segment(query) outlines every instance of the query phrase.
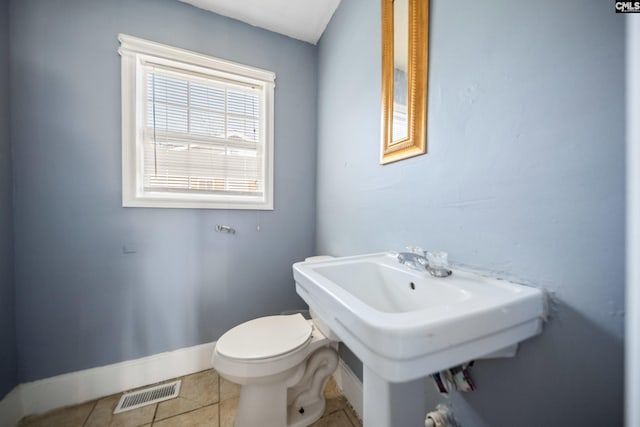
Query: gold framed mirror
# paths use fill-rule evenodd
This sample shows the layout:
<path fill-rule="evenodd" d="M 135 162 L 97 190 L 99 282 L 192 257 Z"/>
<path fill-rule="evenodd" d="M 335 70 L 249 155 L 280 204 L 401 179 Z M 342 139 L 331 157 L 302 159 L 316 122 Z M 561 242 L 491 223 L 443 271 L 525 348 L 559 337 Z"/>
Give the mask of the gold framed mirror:
<path fill-rule="evenodd" d="M 382 139 L 380 164 L 386 164 L 426 153 L 427 78 L 428 66 L 428 24 L 429 0 L 382 0 Z"/>

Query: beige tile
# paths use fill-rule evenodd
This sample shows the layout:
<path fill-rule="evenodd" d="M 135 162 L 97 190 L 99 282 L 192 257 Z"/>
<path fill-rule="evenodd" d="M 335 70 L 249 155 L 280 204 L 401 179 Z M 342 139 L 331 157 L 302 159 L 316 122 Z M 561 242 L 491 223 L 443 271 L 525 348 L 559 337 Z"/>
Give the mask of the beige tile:
<path fill-rule="evenodd" d="M 217 404 L 206 406 L 196 410 L 159 421 L 153 423 L 153 427 L 182 427 L 186 426 L 193 427 L 219 427 L 219 409 Z"/>
<path fill-rule="evenodd" d="M 156 409 L 156 404 L 150 405 L 116 414 L 112 414 L 122 396 L 119 394 L 100 399 L 86 422 L 85 427 L 136 427 L 151 423 L 153 419 Z"/>
<path fill-rule="evenodd" d="M 189 412 L 199 408 L 203 406 L 197 402 L 184 398 L 179 396 L 179 397 L 159 403 L 154 420 L 160 420 L 164 419 L 187 412 Z"/>
<path fill-rule="evenodd" d="M 227 399 L 239 397 L 240 393 L 240 385 L 227 380 L 222 377 L 218 377 L 220 378 L 220 401 L 223 401 Z"/>
<path fill-rule="evenodd" d="M 18 427 L 49 427 L 53 426 L 76 427 L 82 427 L 92 410 L 96 404 L 96 400 L 82 404 L 70 407 L 58 409 L 41 415 L 37 415 L 26 417 L 18 423 Z"/>
<path fill-rule="evenodd" d="M 324 394 L 326 402 L 325 410 L 323 416 L 325 416 L 337 411 L 345 409 L 347 402 L 334 380 L 331 376 L 324 390 Z"/>
<path fill-rule="evenodd" d="M 159 403 L 155 418 L 156 421 L 168 418 L 200 408 L 218 402 L 218 394 L 219 375 L 211 369 L 183 377 L 179 396 L 174 399 Z"/>
<path fill-rule="evenodd" d="M 326 400 L 325 416 L 330 414 L 339 410 L 344 410 L 352 424 L 357 427 L 362 427 L 362 423 L 353 409 L 342 393 L 342 392 L 337 385 L 333 377 L 330 378 L 325 387 L 324 393 Z"/>
<path fill-rule="evenodd" d="M 150 427 L 155 415 L 153 426 L 164 427 L 200 426 L 215 427 L 232 427 L 237 409 L 240 386 L 221 378 L 212 369 L 184 377 L 179 398 L 114 415 L 113 411 L 120 398 L 120 394 L 68 408 L 53 411 L 43 415 L 27 417 L 19 423 L 18 427 L 80 427 L 84 426 L 89 427 Z M 315 423 L 314 427 L 362 427 L 362 423 L 343 396 L 332 377 L 328 382 L 324 392 L 327 404 L 323 418 Z M 214 404 L 221 400 L 220 404 Z"/>
<path fill-rule="evenodd" d="M 112 415 L 111 422 L 107 425 L 110 427 L 137 427 L 143 425 L 149 424 L 153 419 L 156 408 L 156 404 L 153 404 L 140 408 L 117 414 Z"/>
<path fill-rule="evenodd" d="M 322 418 L 313 424 L 312 423 L 312 427 L 353 427 L 347 416 L 345 412 L 342 410 L 329 415 Z"/>
<path fill-rule="evenodd" d="M 238 396 L 234 398 L 226 399 L 221 402 L 219 410 L 220 412 L 220 427 L 233 427 L 239 399 Z"/>
<path fill-rule="evenodd" d="M 190 400 L 199 404 L 199 406 L 205 406 L 210 405 L 219 401 L 219 376 L 214 370 L 210 369 L 205 371 L 199 372 L 182 378 L 182 383 L 180 393 L 180 397 Z"/>
<path fill-rule="evenodd" d="M 338 387 L 333 377 L 334 376 L 330 376 L 328 381 L 325 387 L 324 392 L 325 398 L 328 399 L 336 397 L 342 397 L 342 393 Z"/>
<path fill-rule="evenodd" d="M 362 421 L 358 416 L 349 403 L 347 403 L 345 410 L 345 412 L 350 420 L 354 427 L 362 427 L 363 425 Z"/>
<path fill-rule="evenodd" d="M 342 396 L 336 396 L 338 397 L 326 398 L 326 404 L 324 414 L 325 416 L 337 411 L 346 409 L 347 403 L 346 399 Z"/>
<path fill-rule="evenodd" d="M 87 420 L 85 424 L 88 427 L 96 427 L 109 426 L 113 412 L 119 400 L 121 395 L 119 394 L 106 397 L 98 400 L 93 410 Z"/>

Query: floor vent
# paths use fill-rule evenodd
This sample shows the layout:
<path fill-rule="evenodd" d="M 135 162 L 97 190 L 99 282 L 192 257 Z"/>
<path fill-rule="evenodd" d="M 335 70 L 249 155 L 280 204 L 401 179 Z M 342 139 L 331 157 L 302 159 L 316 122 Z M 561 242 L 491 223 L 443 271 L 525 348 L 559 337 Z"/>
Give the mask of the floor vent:
<path fill-rule="evenodd" d="M 134 409 L 144 406 L 174 398 L 178 396 L 180 390 L 181 380 L 177 380 L 169 383 L 162 384 L 131 392 L 124 393 L 121 398 L 113 414 L 115 414 Z"/>

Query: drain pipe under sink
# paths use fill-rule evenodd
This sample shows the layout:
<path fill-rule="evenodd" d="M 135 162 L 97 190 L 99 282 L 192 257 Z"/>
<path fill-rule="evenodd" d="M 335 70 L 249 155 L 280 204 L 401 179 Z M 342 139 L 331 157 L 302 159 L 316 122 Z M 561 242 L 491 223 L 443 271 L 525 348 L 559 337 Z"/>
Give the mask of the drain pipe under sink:
<path fill-rule="evenodd" d="M 454 427 L 453 420 L 450 411 L 446 406 L 442 405 L 438 405 L 434 411 L 427 413 L 425 420 L 425 427 Z"/>

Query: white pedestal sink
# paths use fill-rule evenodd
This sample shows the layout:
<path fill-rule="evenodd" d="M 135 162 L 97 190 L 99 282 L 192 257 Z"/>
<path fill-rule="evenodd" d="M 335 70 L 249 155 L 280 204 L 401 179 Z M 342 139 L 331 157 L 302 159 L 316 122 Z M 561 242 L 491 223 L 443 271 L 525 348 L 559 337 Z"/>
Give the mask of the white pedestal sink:
<path fill-rule="evenodd" d="M 420 426 L 425 422 L 423 377 L 480 357 L 513 356 L 519 342 L 540 333 L 546 312 L 545 297 L 541 290 L 454 269 L 451 277 L 437 278 L 399 263 L 394 252 L 294 263 L 293 270 L 297 292 L 309 306 L 325 334 L 333 334 L 346 344 L 364 364 L 364 427 Z"/>

